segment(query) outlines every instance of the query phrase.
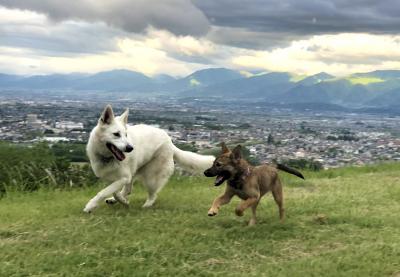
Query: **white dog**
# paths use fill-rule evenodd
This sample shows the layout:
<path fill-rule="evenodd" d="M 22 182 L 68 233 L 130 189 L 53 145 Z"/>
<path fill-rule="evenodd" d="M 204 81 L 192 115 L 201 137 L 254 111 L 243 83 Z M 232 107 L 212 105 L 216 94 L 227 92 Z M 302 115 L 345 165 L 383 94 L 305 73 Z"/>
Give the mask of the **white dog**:
<path fill-rule="evenodd" d="M 136 179 L 140 179 L 148 191 L 148 198 L 142 207 L 151 207 L 155 201 L 158 193 L 168 181 L 169 177 L 173 174 L 175 161 L 184 168 L 193 172 L 202 172 L 211 166 L 215 158 L 211 156 L 204 156 L 179 149 L 172 143 L 171 139 L 165 131 L 146 125 L 139 125 L 131 126 L 127 125 L 129 111 L 127 110 L 120 116 L 115 116 L 110 105 L 107 105 L 103 112 L 96 127 L 92 131 L 87 146 L 87 153 L 93 170 L 96 176 L 112 183 L 100 192 L 85 205 L 84 212 L 90 213 L 98 206 L 100 202 L 113 195 L 113 196 L 105 201 L 110 205 L 117 201 L 128 206 L 127 197 L 131 191 L 132 184 Z"/>

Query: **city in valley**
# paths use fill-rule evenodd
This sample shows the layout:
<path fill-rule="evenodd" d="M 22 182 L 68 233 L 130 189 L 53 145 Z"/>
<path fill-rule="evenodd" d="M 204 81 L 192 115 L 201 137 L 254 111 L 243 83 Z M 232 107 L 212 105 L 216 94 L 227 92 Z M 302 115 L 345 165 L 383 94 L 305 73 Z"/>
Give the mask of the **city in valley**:
<path fill-rule="evenodd" d="M 361 165 L 400 159 L 400 127 L 400 116 L 379 114 L 361 114 L 342 111 L 325 111 L 297 110 L 260 103 L 242 102 L 222 102 L 217 99 L 200 100 L 194 99 L 155 98 L 144 100 L 129 100 L 121 99 L 111 102 L 116 113 L 120 113 L 126 108 L 130 109 L 129 124 L 143 123 L 156 126 L 167 131 L 176 144 L 201 153 L 210 153 L 216 149 L 222 140 L 230 144 L 240 144 L 245 145 L 251 157 L 258 162 L 269 162 L 302 159 L 317 162 L 325 168 L 338 167 L 348 165 Z M 109 101 L 102 99 L 71 100 L 65 99 L 3 99 L 0 103 L 0 140 L 16 143 L 31 143 L 39 141 L 47 141 L 50 145 L 58 142 L 77 143 L 86 143 L 90 131 L 97 122 L 100 112 Z"/>

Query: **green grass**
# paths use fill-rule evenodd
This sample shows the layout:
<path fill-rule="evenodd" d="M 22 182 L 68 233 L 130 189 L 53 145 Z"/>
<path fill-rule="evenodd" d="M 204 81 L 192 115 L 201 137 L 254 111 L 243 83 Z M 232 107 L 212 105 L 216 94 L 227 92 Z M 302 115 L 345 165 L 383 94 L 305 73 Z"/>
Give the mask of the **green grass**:
<path fill-rule="evenodd" d="M 43 190 L 32 193 L 11 193 L 0 200 L 0 276 L 220 276 L 400 276 L 400 164 L 388 164 L 360 168 L 347 168 L 314 173 L 306 173 L 307 181 L 290 177 L 283 173 L 287 216 L 286 222 L 282 224 L 278 219 L 277 209 L 270 194 L 264 197 L 258 209 L 258 224 L 249 228 L 245 225 L 250 215 L 248 210 L 243 218 L 236 217 L 233 212 L 238 200 L 222 208 L 219 214 L 213 218 L 207 217 L 207 211 L 212 201 L 224 188 L 212 187 L 212 180 L 204 178 L 174 177 L 160 195 L 154 208 L 143 210 L 141 206 L 145 199 L 145 191 L 137 185 L 131 198 L 131 206 L 128 210 L 118 205 L 110 207 L 103 205 L 91 215 L 83 214 L 82 209 L 88 199 L 98 191 L 99 187 L 62 191 L 49 191 Z"/>

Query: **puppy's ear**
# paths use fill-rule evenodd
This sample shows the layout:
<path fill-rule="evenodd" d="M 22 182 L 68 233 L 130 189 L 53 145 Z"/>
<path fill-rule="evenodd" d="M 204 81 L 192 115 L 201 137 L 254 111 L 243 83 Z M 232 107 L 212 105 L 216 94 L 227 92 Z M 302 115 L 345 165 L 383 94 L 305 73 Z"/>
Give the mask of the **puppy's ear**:
<path fill-rule="evenodd" d="M 99 120 L 102 124 L 111 124 L 111 123 L 114 119 L 114 114 L 111 105 L 107 105 L 102 113 L 102 114 Z"/>
<path fill-rule="evenodd" d="M 232 155 L 233 159 L 238 160 L 240 160 L 242 157 L 242 152 L 241 154 L 242 147 L 241 145 L 237 145 L 232 151 Z"/>
<path fill-rule="evenodd" d="M 128 122 L 129 109 L 127 108 L 121 116 L 120 116 L 123 123 L 126 125 Z"/>
<path fill-rule="evenodd" d="M 222 152 L 222 154 L 224 154 L 230 152 L 229 148 L 226 146 L 225 142 L 221 142 L 220 144 Z"/>

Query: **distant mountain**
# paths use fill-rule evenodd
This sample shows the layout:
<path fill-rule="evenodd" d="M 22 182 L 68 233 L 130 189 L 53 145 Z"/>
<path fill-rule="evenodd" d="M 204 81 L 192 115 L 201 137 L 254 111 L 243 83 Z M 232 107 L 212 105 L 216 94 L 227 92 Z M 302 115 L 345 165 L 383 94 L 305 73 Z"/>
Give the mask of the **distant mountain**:
<path fill-rule="evenodd" d="M 169 83 L 164 89 L 168 91 L 172 91 L 176 92 L 183 91 L 205 87 L 216 84 L 230 81 L 232 80 L 244 78 L 239 72 L 233 70 L 222 68 L 210 68 L 208 69 L 200 70 L 193 73 L 181 79 L 179 79 L 174 82 Z"/>
<path fill-rule="evenodd" d="M 274 72 L 248 78 L 242 78 L 203 87 L 198 87 L 181 93 L 180 95 L 200 97 L 214 97 L 228 99 L 256 99 L 283 104 L 285 103 L 292 104 L 306 103 L 339 105 L 343 107 L 348 107 L 359 108 L 379 105 L 380 106 L 390 106 L 394 104 L 390 100 L 399 99 L 398 103 L 400 103 L 400 71 L 390 70 L 392 71 L 376 71 L 368 73 L 354 74 L 343 78 L 339 78 L 323 72 L 298 80 L 288 73 L 278 73 Z"/>
<path fill-rule="evenodd" d="M 312 102 L 327 103 L 346 106 L 350 105 L 355 106 L 362 105 L 364 101 L 373 97 L 369 91 L 363 85 L 353 85 L 347 80 L 340 79 L 333 81 L 319 82 L 310 86 L 298 85 L 288 91 L 282 95 L 281 100 L 282 102 L 293 103 L 305 103 Z"/>
<path fill-rule="evenodd" d="M 240 73 L 232 70 L 221 68 L 211 68 L 194 72 L 188 76 L 183 78 L 177 79 L 166 74 L 157 75 L 152 78 L 138 72 L 127 70 L 116 70 L 101 72 L 94 74 L 64 74 L 38 75 L 26 77 L 14 75 L 0 74 L 0 88 L 31 89 L 64 89 L 87 90 L 112 91 L 128 91 L 135 92 L 162 91 L 170 93 L 186 90 L 196 87 L 202 87 L 243 77 Z"/>
<path fill-rule="evenodd" d="M 74 84 L 74 88 L 79 90 L 106 90 L 110 91 L 114 90 L 123 90 L 121 91 L 143 89 L 147 90 L 150 86 L 154 86 L 155 84 L 154 80 L 141 73 L 127 70 L 114 70 L 110 71 L 102 72 L 80 79 L 78 83 Z"/>
<path fill-rule="evenodd" d="M 304 85 L 309 86 L 307 85 L 312 85 L 329 80 L 334 79 L 335 77 L 335 76 L 328 74 L 324 72 L 322 72 L 305 78 L 296 83 L 298 83 L 298 85 Z"/>
<path fill-rule="evenodd" d="M 360 73 L 352 74 L 352 76 L 365 77 L 374 77 L 381 78 L 385 80 L 396 78 L 400 78 L 400 70 L 376 70 L 378 71 L 374 71 L 365 73 Z"/>
<path fill-rule="evenodd" d="M 233 70 L 222 68 L 209 68 L 211 69 L 206 69 L 197 71 L 182 79 L 182 81 L 187 82 L 188 84 L 193 86 L 194 83 L 197 83 L 197 85 L 201 85 L 203 86 L 210 85 L 218 83 L 226 82 L 231 80 L 243 78 L 243 76 L 238 72 Z"/>
<path fill-rule="evenodd" d="M 52 89 L 69 90 L 73 89 L 78 90 L 97 90 L 101 91 L 114 90 L 132 90 L 153 87 L 155 86 L 155 81 L 141 73 L 127 70 L 112 70 L 91 75 L 89 74 L 61 74 L 41 75 L 29 76 L 29 77 L 10 75 L 0 75 L 0 88 L 29 89 Z"/>
<path fill-rule="evenodd" d="M 11 86 L 19 88 L 32 89 L 72 89 L 74 86 L 74 84 L 85 78 L 86 75 L 82 74 L 53 74 L 51 75 L 39 75 L 23 78 L 17 78 L 13 83 L 12 81 Z"/>
<path fill-rule="evenodd" d="M 21 77 L 14 75 L 4 74 L 0 73 L 0 84 L 9 83 L 9 82 L 13 82 L 19 79 Z"/>
<path fill-rule="evenodd" d="M 399 106 L 400 104 L 400 87 L 397 88 L 378 95 L 365 103 L 369 106 L 381 107 L 384 106 L 391 106 L 395 105 Z"/>
<path fill-rule="evenodd" d="M 282 73 L 272 72 L 274 73 L 269 73 L 246 78 L 243 77 L 229 81 L 215 84 L 201 88 L 195 88 L 191 90 L 183 92 L 184 95 L 207 96 L 217 96 L 243 98 L 252 97 L 259 98 L 278 95 L 292 87 L 295 84 L 290 81 L 291 77 L 290 73 Z"/>
<path fill-rule="evenodd" d="M 155 82 L 162 84 L 170 83 L 171 82 L 176 81 L 176 78 L 173 77 L 169 75 L 165 74 L 160 74 L 153 77 L 153 78 Z"/>
<path fill-rule="evenodd" d="M 138 72 L 123 69 L 101 72 L 94 74 L 59 74 L 28 76 L 22 76 L 6 74 L 0 74 L 0 89 L 47 90 L 53 90 L 70 92 L 71 90 L 82 91 L 89 90 L 101 92 L 106 91 L 121 91 L 131 93 L 153 93 L 183 97 L 203 98 L 202 97 L 230 100 L 256 101 L 303 107 L 320 105 L 327 108 L 339 106 L 347 108 L 366 109 L 372 110 L 390 107 L 391 111 L 395 106 L 400 104 L 400 70 L 381 70 L 363 73 L 358 73 L 339 78 L 323 72 L 303 78 L 289 73 L 281 72 L 272 72 L 254 75 L 248 74 L 246 76 L 234 70 L 223 68 L 210 68 L 197 71 L 183 78 L 175 78 L 166 74 L 157 75 L 150 77 Z"/>

